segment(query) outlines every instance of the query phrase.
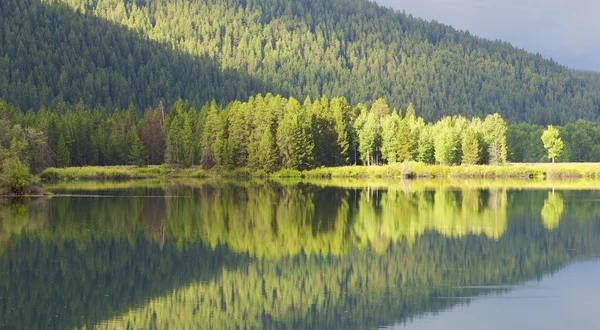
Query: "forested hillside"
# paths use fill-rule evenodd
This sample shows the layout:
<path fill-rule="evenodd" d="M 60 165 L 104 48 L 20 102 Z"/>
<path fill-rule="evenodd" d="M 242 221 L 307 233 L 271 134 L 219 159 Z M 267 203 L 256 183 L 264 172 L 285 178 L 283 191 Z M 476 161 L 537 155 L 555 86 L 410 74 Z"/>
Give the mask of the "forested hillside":
<path fill-rule="evenodd" d="M 429 122 L 445 115 L 461 114 L 467 117 L 480 117 L 497 112 L 510 121 L 525 121 L 538 124 L 563 123 L 580 118 L 598 120 L 600 91 L 591 83 L 556 63 L 515 48 L 506 43 L 484 40 L 441 24 L 428 22 L 378 6 L 366 0 L 237 0 L 225 1 L 179 0 L 132 1 L 128 0 L 4 0 L 0 4 L 0 97 L 24 109 L 65 103 L 75 104 L 81 100 L 90 107 L 125 108 L 132 102 L 139 110 L 155 105 L 163 98 L 169 107 L 180 97 L 197 107 L 213 99 L 222 105 L 237 98 L 243 100 L 259 92 L 271 92 L 299 99 L 343 96 L 353 105 L 362 102 L 368 104 L 383 96 L 392 108 L 405 109 L 412 101 L 418 114 Z"/>

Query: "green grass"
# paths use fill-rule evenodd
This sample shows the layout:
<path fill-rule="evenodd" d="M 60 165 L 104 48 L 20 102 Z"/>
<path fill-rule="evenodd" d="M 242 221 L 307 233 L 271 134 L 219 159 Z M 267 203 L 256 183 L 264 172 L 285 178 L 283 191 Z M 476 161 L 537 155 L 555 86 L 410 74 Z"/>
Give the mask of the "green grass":
<path fill-rule="evenodd" d="M 422 163 L 413 162 L 401 164 L 376 166 L 359 166 L 320 168 L 304 172 L 304 176 L 310 178 L 484 178 L 547 179 L 600 178 L 600 163 L 558 163 L 554 164 L 546 163 L 509 164 L 501 165 L 465 165 L 457 166 L 431 165 Z"/>
<path fill-rule="evenodd" d="M 90 167 L 48 168 L 40 174 L 40 178 L 45 182 L 68 181 L 162 179 L 171 178 L 208 178 L 212 177 L 231 178 L 307 178 L 320 179 L 343 178 L 355 178 L 359 179 L 376 178 L 396 179 L 403 178 L 484 178 L 488 179 L 499 178 L 530 179 L 572 179 L 577 178 L 600 179 L 600 163 L 532 163 L 496 165 L 465 165 L 457 166 L 431 165 L 415 162 L 376 166 L 360 166 L 324 167 L 302 172 L 294 170 L 284 169 L 270 174 L 260 170 L 252 170 L 245 168 L 230 170 L 215 169 L 211 170 L 204 170 L 198 167 L 183 169 L 172 168 L 167 166 L 150 166 L 146 167 L 124 166 Z"/>
<path fill-rule="evenodd" d="M 171 170 L 165 167 L 159 166 L 144 167 L 126 166 L 108 166 L 104 167 L 98 166 L 92 167 L 79 167 L 57 168 L 49 168 L 43 171 L 40 175 L 41 181 L 67 181 L 80 180 L 84 181 L 91 180 L 126 180 L 139 179 L 160 178 L 169 174 Z"/>

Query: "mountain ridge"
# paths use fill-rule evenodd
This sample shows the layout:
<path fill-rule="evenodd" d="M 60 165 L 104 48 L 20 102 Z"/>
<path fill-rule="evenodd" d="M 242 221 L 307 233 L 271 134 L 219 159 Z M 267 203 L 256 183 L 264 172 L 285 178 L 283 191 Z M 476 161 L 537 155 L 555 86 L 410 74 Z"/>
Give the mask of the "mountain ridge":
<path fill-rule="evenodd" d="M 113 102 L 99 101 L 78 90 L 64 101 L 74 104 L 81 99 L 91 106 L 126 107 L 129 102 L 143 109 L 165 99 L 171 105 L 179 98 L 188 99 L 196 106 L 214 99 L 223 104 L 235 99 L 244 99 L 259 92 L 271 92 L 302 99 L 308 96 L 315 99 L 322 95 L 347 97 L 351 104 L 372 102 L 381 97 L 387 99 L 394 108 L 405 109 L 409 103 L 413 103 L 419 115 L 430 121 L 446 115 L 462 114 L 468 117 L 480 117 L 497 112 L 510 121 L 544 124 L 569 122 L 579 119 L 597 120 L 600 107 L 600 90 L 593 83 L 552 60 L 547 60 L 501 41 L 491 41 L 434 21 L 430 22 L 363 0 L 292 1 L 288 0 L 234 0 L 225 2 L 192 0 L 188 1 L 168 0 L 147 1 L 25 0 L 20 8 L 37 7 L 37 13 L 51 10 L 57 5 L 70 7 L 75 15 L 84 19 L 99 18 L 134 31 L 143 39 L 156 42 L 177 52 L 214 61 L 213 72 L 232 70 L 247 78 L 221 81 L 208 75 L 199 82 L 193 80 L 198 71 L 181 69 L 161 83 L 155 95 L 145 96 L 142 87 L 130 88 L 150 82 L 148 75 L 139 83 L 132 74 L 121 74 L 115 69 L 114 80 L 122 83 L 108 93 Z M 0 96 L 26 109 L 32 107 L 24 97 L 6 97 L 2 89 L 15 90 L 30 79 L 7 73 L 13 80 L 0 84 Z M 40 101 L 38 106 L 53 103 L 60 92 L 61 87 L 42 83 L 34 86 L 34 90 L 46 90 L 50 101 Z M 80 85 L 91 74 L 95 78 L 102 73 L 79 74 L 68 76 Z M 1 58 L 17 59 L 18 50 L 4 49 Z M 115 96 L 121 90 L 132 90 L 133 97 Z M 56 66 L 64 68 L 66 60 L 59 59 Z M 89 41 L 80 37 L 84 50 Z M 7 21 L 20 21 L 6 14 Z M 256 81 L 255 88 L 245 81 Z M 148 70 L 160 71 L 152 64 Z M 199 92 L 212 89 L 213 94 Z M 113 45 L 106 53 L 118 48 Z M 138 64 L 134 56 L 134 68 Z"/>

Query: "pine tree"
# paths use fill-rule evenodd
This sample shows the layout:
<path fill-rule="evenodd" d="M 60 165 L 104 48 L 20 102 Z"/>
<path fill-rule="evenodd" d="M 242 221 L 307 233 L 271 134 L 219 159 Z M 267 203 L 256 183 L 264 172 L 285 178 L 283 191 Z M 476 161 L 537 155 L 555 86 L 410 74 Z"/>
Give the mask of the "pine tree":
<path fill-rule="evenodd" d="M 147 157 L 146 150 L 143 144 L 136 131 L 136 127 L 132 127 L 132 129 L 127 136 L 127 140 L 129 148 L 128 158 L 128 164 L 132 165 L 143 166 L 147 164 Z"/>
<path fill-rule="evenodd" d="M 278 168 L 278 153 L 277 148 L 273 134 L 271 129 L 267 129 L 264 133 L 259 146 L 259 152 L 258 150 L 260 168 L 269 173 L 276 171 Z"/>
<path fill-rule="evenodd" d="M 350 144 L 350 127 L 351 129 L 349 114 L 350 116 L 350 106 L 344 97 L 339 97 L 331 100 L 330 105 L 332 111 L 335 124 L 335 131 L 337 135 L 338 159 L 335 165 L 347 165 L 350 160 L 349 150 Z"/>
<path fill-rule="evenodd" d="M 412 155 L 412 151 L 414 140 L 413 133 L 411 129 L 409 119 L 405 118 L 400 120 L 398 128 L 396 135 L 397 145 L 396 144 L 397 160 L 400 162 L 407 160 L 411 160 Z"/>
<path fill-rule="evenodd" d="M 61 134 L 59 138 L 56 150 L 56 166 L 59 167 L 67 167 L 71 166 L 71 157 L 70 152 L 66 144 L 63 134 Z"/>
<path fill-rule="evenodd" d="M 277 132 L 277 143 L 279 147 L 283 166 L 288 169 L 305 170 L 311 168 L 314 162 L 314 142 L 311 127 L 311 115 L 305 107 L 301 107 L 299 103 L 291 97 L 287 104 L 285 114 L 279 124 Z"/>
<path fill-rule="evenodd" d="M 125 151 L 126 149 L 124 136 L 122 136 L 114 130 L 110 135 L 108 139 L 107 148 L 108 153 L 107 162 L 108 165 L 121 165 L 126 163 L 126 155 Z"/>
<path fill-rule="evenodd" d="M 194 151 L 195 151 L 194 144 L 192 124 L 191 113 L 189 112 L 184 115 L 184 121 L 183 128 L 181 134 L 182 151 L 183 157 L 182 162 L 185 167 L 191 167 L 194 163 L 195 156 Z"/>
<path fill-rule="evenodd" d="M 221 125 L 216 103 L 212 103 L 207 114 L 201 139 L 201 163 L 204 168 L 211 168 L 217 164 L 217 156 L 214 151 L 218 151 L 221 141 L 217 141 L 217 137 L 223 137 L 220 135 Z"/>
<path fill-rule="evenodd" d="M 419 134 L 417 153 L 418 153 L 417 160 L 424 163 L 433 164 L 435 161 L 435 150 L 434 143 L 433 126 L 429 125 L 422 128 L 420 136 Z"/>
<path fill-rule="evenodd" d="M 182 139 L 182 127 L 178 113 L 171 113 L 171 118 L 168 132 L 167 133 L 165 161 L 166 159 L 167 164 L 174 165 L 181 165 L 183 160 L 181 156 L 182 156 L 183 152 Z"/>
<path fill-rule="evenodd" d="M 228 114 L 228 136 L 231 149 L 233 166 L 238 168 L 245 167 L 248 162 L 248 147 L 251 131 L 250 125 L 251 121 L 249 116 L 250 110 L 249 104 L 237 101 L 230 104 Z"/>

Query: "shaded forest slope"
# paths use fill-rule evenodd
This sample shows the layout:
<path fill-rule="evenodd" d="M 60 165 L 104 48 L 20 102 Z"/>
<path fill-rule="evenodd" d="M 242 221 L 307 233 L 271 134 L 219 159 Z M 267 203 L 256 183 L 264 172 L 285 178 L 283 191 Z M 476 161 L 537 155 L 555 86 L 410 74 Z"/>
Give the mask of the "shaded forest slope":
<path fill-rule="evenodd" d="M 216 99 L 225 102 L 248 97 L 273 88 L 267 88 L 244 72 L 234 69 L 222 70 L 219 62 L 202 55 L 189 55 L 172 49 L 169 44 L 150 40 L 141 34 L 104 19 L 76 11 L 62 3 L 45 4 L 37 0 L 8 0 L 0 2 L 0 97 L 25 111 L 31 108 L 36 110 L 43 106 L 55 107 L 63 102 L 74 105 L 81 100 L 92 108 L 105 107 L 112 111 L 116 107 L 126 108 L 131 102 L 140 109 L 156 104 L 162 99 L 172 103 L 179 98 L 187 99 L 196 104 L 202 104 L 208 100 Z"/>

